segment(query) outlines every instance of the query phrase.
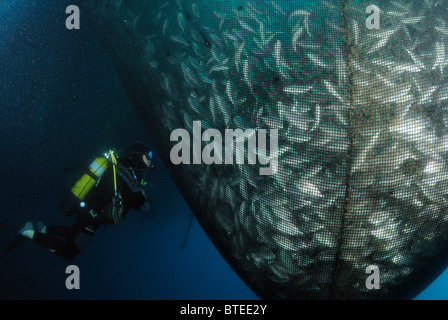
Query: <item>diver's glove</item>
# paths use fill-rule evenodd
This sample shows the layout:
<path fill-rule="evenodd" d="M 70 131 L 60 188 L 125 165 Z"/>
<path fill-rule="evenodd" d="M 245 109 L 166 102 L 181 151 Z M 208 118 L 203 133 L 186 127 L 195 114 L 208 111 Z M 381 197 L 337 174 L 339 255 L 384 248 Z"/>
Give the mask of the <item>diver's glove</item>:
<path fill-rule="evenodd" d="M 149 204 L 147 200 L 141 207 L 140 210 L 143 211 L 149 211 Z"/>
<path fill-rule="evenodd" d="M 142 187 L 141 191 L 141 195 L 142 194 L 145 200 L 144 204 L 142 206 L 141 204 L 140 210 L 143 211 L 148 211 L 149 209 L 149 204 L 147 198 L 146 192 Z"/>

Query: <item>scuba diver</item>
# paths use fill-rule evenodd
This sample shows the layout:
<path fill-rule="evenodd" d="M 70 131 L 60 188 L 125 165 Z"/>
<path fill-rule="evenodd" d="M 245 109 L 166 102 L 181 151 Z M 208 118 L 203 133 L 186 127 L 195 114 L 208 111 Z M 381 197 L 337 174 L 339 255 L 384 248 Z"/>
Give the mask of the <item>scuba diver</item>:
<path fill-rule="evenodd" d="M 72 227 L 63 225 L 51 226 L 46 226 L 40 221 L 36 230 L 31 222 L 27 222 L 18 232 L 23 236 L 33 240 L 45 248 L 66 259 L 73 259 L 91 239 L 102 224 L 120 225 L 130 209 L 147 211 L 149 207 L 145 192 L 142 188 L 144 184 L 143 175 L 149 169 L 155 170 L 156 166 L 153 160 L 151 149 L 145 144 L 141 142 L 133 142 L 126 156 L 121 158 L 116 158 L 112 150 L 103 157 L 97 157 L 83 175 L 66 195 L 58 208 L 67 216 L 76 216 Z"/>

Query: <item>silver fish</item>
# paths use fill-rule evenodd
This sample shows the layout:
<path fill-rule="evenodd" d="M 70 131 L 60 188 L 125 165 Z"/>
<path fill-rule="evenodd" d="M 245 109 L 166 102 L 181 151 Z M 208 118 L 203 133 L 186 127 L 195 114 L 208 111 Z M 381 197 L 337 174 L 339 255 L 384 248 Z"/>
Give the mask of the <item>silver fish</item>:
<path fill-rule="evenodd" d="M 180 28 L 184 33 L 186 26 L 186 21 L 184 15 L 180 12 L 179 11 L 177 18 L 178 24 Z"/>
<path fill-rule="evenodd" d="M 186 40 L 185 38 L 180 35 L 173 35 L 169 38 L 171 38 L 171 40 L 177 43 L 181 44 L 185 46 L 189 46 L 189 44 Z"/>
<path fill-rule="evenodd" d="M 196 18 L 200 18 L 199 12 L 198 11 L 197 6 L 194 2 L 192 5 L 192 9 L 193 13 Z"/>
<path fill-rule="evenodd" d="M 167 19 L 166 18 L 163 24 L 163 28 L 162 31 L 163 37 L 165 37 L 168 27 L 169 23 Z"/>
<path fill-rule="evenodd" d="M 312 89 L 312 86 L 291 85 L 286 87 L 283 90 L 284 92 L 289 93 L 296 95 L 300 95 L 306 93 Z"/>

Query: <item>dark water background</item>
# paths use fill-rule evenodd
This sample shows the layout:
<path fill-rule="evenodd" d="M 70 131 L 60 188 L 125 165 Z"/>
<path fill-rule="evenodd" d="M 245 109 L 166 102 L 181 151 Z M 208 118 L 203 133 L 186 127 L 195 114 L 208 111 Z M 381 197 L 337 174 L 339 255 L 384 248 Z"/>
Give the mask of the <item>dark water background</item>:
<path fill-rule="evenodd" d="M 134 140 L 148 141 L 147 135 L 124 93 L 107 56 L 89 26 L 89 20 L 82 17 L 80 30 L 69 31 L 65 27 L 65 7 L 74 3 L 67 1 L 15 1 L 5 0 L 0 3 L 0 209 L 1 222 L 20 225 L 27 221 L 42 221 L 46 224 L 72 224 L 71 220 L 58 211 L 57 206 L 64 193 L 79 176 L 80 172 L 61 173 L 65 167 L 81 164 L 88 165 L 94 157 L 112 147 L 123 150 Z M 225 262 L 194 219 L 187 240 L 185 236 L 192 214 L 160 161 L 158 170 L 148 176 L 149 184 L 147 188 L 151 202 L 150 213 L 130 212 L 120 227 L 101 227 L 84 251 L 73 261 L 69 262 L 56 256 L 30 241 L 10 253 L 6 253 L 7 243 L 16 236 L 10 231 L 0 230 L 0 299 L 252 299 L 256 297 Z M 80 270 L 80 290 L 66 290 L 66 266 L 76 264 Z"/>
<path fill-rule="evenodd" d="M 113 147 L 123 149 L 134 140 L 148 141 L 146 133 L 133 110 L 104 51 L 92 30 L 86 17 L 81 15 L 81 30 L 69 30 L 65 28 L 65 7 L 77 3 L 72 1 L 16 0 L 0 0 L 0 216 L 3 223 L 20 225 L 27 221 L 42 221 L 46 224 L 71 224 L 72 220 L 62 215 L 56 208 L 64 193 L 79 176 L 79 172 L 61 173 L 64 168 L 79 164 L 88 165 L 93 157 Z M 216 250 L 195 220 L 189 224 L 192 215 L 171 179 L 159 161 L 159 169 L 150 175 L 147 190 L 151 200 L 150 213 L 131 212 L 120 227 L 102 227 L 88 246 L 74 261 L 68 262 L 54 255 L 30 241 L 10 253 L 6 252 L 7 244 L 16 236 L 12 232 L 0 229 L 0 299 L 257 299 L 256 295 L 238 278 Z M 416 298 L 421 299 L 447 299 L 448 276 L 447 272 Z M 65 268 L 71 264 L 78 265 L 81 276 L 81 290 L 67 290 Z M 189 238 L 184 237 L 190 224 Z"/>

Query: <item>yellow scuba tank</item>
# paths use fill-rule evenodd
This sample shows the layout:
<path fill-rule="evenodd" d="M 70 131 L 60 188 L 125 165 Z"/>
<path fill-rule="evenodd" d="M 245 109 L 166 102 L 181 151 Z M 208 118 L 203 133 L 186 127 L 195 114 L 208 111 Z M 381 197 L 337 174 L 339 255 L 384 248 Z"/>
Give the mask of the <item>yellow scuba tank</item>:
<path fill-rule="evenodd" d="M 98 157 L 91 163 L 89 167 L 85 172 L 76 182 L 69 192 L 67 192 L 60 204 L 59 208 L 66 216 L 71 216 L 78 211 L 80 207 L 85 207 L 84 199 L 85 199 L 87 195 L 103 175 L 106 170 L 107 170 L 109 161 L 106 154 L 105 157 Z"/>
<path fill-rule="evenodd" d="M 92 188 L 102 176 L 106 170 L 108 166 L 108 160 L 103 157 L 97 157 L 90 165 L 88 169 L 84 175 L 78 180 L 72 188 L 71 191 L 79 200 L 84 200 L 86 196 Z"/>

